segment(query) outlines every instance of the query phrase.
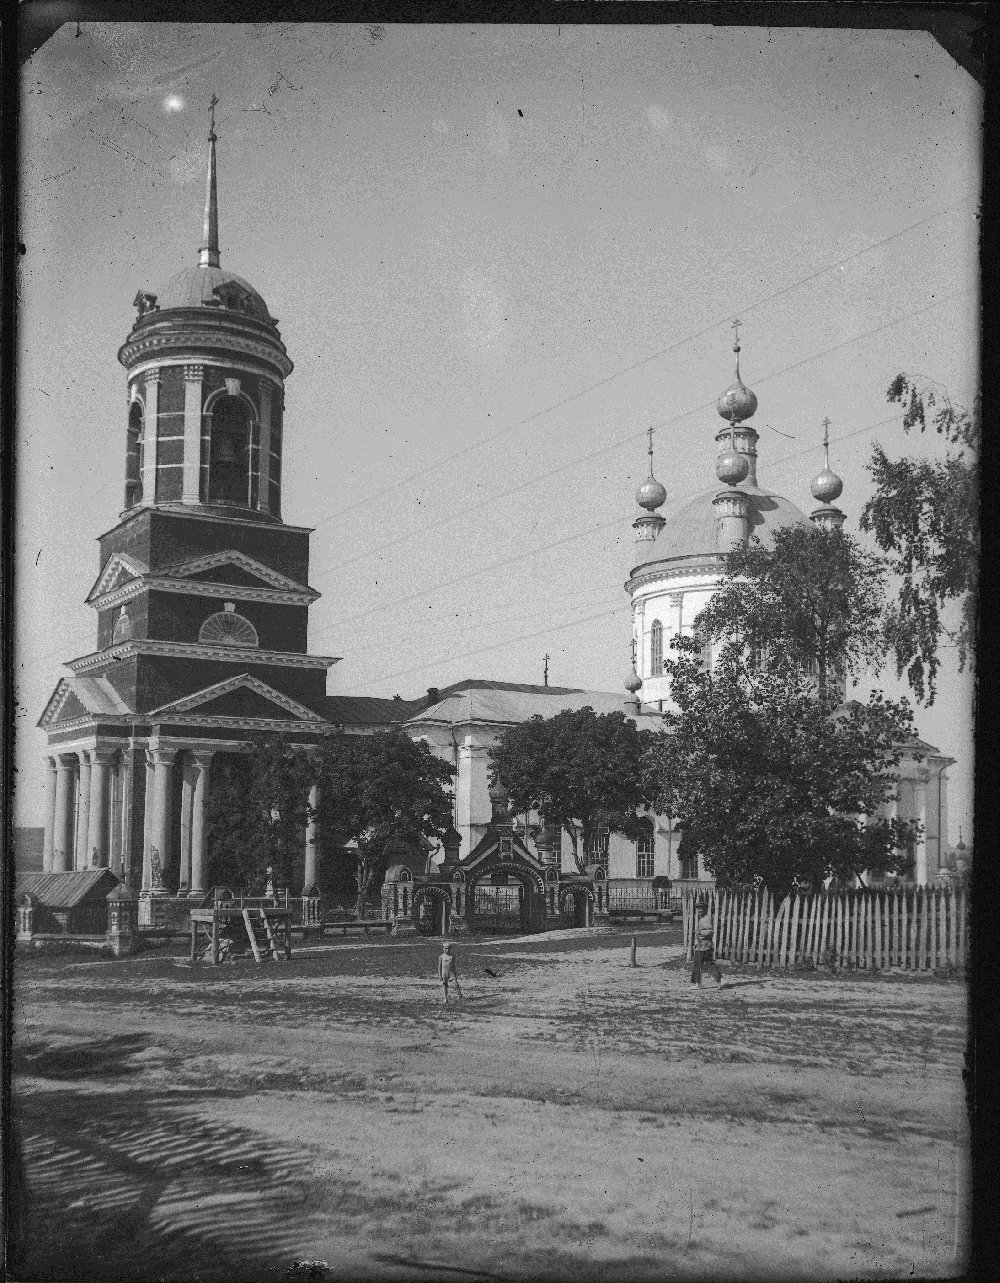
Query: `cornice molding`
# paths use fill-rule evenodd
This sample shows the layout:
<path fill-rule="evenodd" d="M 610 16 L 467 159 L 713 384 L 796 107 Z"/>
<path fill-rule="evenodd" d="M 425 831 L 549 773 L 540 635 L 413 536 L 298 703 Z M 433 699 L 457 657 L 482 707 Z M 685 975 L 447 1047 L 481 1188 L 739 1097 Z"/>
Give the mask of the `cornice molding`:
<path fill-rule="evenodd" d="M 113 661 L 137 657 L 141 655 L 197 659 L 263 666 L 328 669 L 343 657 L 317 656 L 295 652 L 285 652 L 169 641 L 156 639 L 132 639 L 125 642 L 67 661 L 65 666 L 75 673 L 84 673 Z"/>
<path fill-rule="evenodd" d="M 159 719 L 165 725 L 230 729 L 288 731 L 328 735 L 336 733 L 336 727 L 320 719 L 315 722 L 289 719 L 265 718 L 244 718 L 220 716 L 213 717 L 188 714 L 168 714 Z"/>
<path fill-rule="evenodd" d="M 219 369 L 233 369 L 251 375 L 267 382 L 279 391 L 283 389 L 283 380 L 273 367 L 261 363 L 251 363 L 240 359 L 207 360 L 204 351 L 176 352 L 166 356 L 140 362 L 129 368 L 128 377 L 130 387 L 138 386 L 144 381 L 145 371 L 151 368 L 186 367 L 196 364 Z"/>
<path fill-rule="evenodd" d="M 144 359 L 149 360 L 157 353 L 163 353 L 168 350 L 193 349 L 201 355 L 202 360 L 209 360 L 207 353 L 232 352 L 252 356 L 270 365 L 286 378 L 292 371 L 293 363 L 280 349 L 265 340 L 258 340 L 233 333 L 204 330 L 192 326 L 180 332 L 159 332 L 127 339 L 119 351 L 119 359 L 132 376 L 136 363 Z M 188 363 L 193 357 L 187 356 Z M 161 359 L 158 364 L 166 364 Z"/>
<path fill-rule="evenodd" d="M 681 565 L 669 566 L 664 563 L 653 563 L 646 569 L 633 573 L 625 584 L 626 591 L 632 594 L 640 587 L 659 580 L 679 578 L 685 576 L 700 574 L 719 574 L 722 563 L 722 555 L 714 555 L 709 558 L 703 558 Z"/>
<path fill-rule="evenodd" d="M 100 597 L 88 600 L 86 604 L 98 611 L 117 607 L 142 595 L 144 591 L 158 591 L 176 594 L 232 600 L 308 606 L 321 595 L 317 592 L 306 590 L 294 592 L 261 587 L 255 588 L 237 584 L 219 582 L 174 580 L 159 576 L 144 576 Z"/>
<path fill-rule="evenodd" d="M 172 518 L 191 519 L 222 524 L 248 526 L 257 529 L 268 529 L 308 535 L 314 532 L 315 528 L 292 525 L 272 516 L 265 520 L 225 515 L 206 510 L 202 505 L 185 505 L 172 501 L 153 504 L 142 503 L 124 511 L 114 527 L 98 535 L 98 541 L 107 537 L 131 521 L 138 519 L 145 514 L 160 514 Z"/>

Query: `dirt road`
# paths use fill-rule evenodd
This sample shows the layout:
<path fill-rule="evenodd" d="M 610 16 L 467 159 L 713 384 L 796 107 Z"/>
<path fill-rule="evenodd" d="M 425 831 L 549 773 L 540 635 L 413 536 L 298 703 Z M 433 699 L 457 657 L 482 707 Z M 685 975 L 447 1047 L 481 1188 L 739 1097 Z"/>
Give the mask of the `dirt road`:
<path fill-rule="evenodd" d="M 378 941 L 316 946 L 281 964 L 191 968 L 178 952 L 116 962 L 85 959 L 20 959 L 15 1034 L 15 1109 L 26 1175 L 25 1268 L 31 1275 L 61 1279 L 166 1278 L 516 1278 L 633 1279 L 951 1275 L 960 1266 L 965 1233 L 967 1127 L 961 1081 L 966 989 L 954 980 L 730 974 L 729 989 L 690 991 L 675 930 L 640 932 L 639 968 L 628 967 L 628 936 L 615 933 L 502 942 L 456 941 L 466 1001 L 444 1009 L 433 975 L 438 943 Z"/>

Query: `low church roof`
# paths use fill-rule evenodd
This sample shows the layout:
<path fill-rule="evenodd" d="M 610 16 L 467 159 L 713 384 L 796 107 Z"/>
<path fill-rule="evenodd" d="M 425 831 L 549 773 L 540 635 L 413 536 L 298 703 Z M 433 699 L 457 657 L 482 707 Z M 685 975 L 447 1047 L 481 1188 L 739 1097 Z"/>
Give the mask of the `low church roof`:
<path fill-rule="evenodd" d="M 590 690 L 483 681 L 469 681 L 441 690 L 437 701 L 407 719 L 411 725 L 426 723 L 464 724 L 472 722 L 505 725 L 526 721 L 537 714 L 549 718 L 560 712 L 591 707 L 598 713 L 622 712 L 640 724 L 660 727 L 659 717 L 638 715 L 621 694 Z"/>
<path fill-rule="evenodd" d="M 315 705 L 332 724 L 344 726 L 383 726 L 400 725 L 406 721 L 417 711 L 428 704 L 427 696 L 412 700 L 376 697 L 345 696 L 326 696 Z"/>

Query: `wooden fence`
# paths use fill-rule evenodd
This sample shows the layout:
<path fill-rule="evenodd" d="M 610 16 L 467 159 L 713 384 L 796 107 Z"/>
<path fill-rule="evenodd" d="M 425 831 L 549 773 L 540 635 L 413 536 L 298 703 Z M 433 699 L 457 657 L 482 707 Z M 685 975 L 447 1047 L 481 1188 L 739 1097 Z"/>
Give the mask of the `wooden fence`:
<path fill-rule="evenodd" d="M 965 890 L 913 889 L 887 892 L 858 891 L 787 896 L 779 902 L 770 893 L 712 892 L 706 903 L 714 924 L 714 947 L 718 958 L 765 967 L 930 971 L 966 968 L 968 957 L 968 894 Z M 692 895 L 685 898 L 683 916 L 685 957 L 691 960 L 697 919 L 704 911 L 705 900 Z"/>

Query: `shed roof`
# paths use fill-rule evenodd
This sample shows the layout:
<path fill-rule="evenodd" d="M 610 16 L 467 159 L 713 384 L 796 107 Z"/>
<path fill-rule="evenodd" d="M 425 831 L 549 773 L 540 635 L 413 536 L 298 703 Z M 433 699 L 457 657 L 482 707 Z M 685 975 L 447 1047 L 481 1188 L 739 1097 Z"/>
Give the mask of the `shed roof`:
<path fill-rule="evenodd" d="M 44 872 L 27 874 L 16 881 L 16 896 L 28 894 L 41 905 L 51 909 L 68 909 L 78 905 L 90 894 L 97 893 L 105 897 L 119 882 L 118 877 L 107 868 L 100 868 L 68 872 Z"/>

